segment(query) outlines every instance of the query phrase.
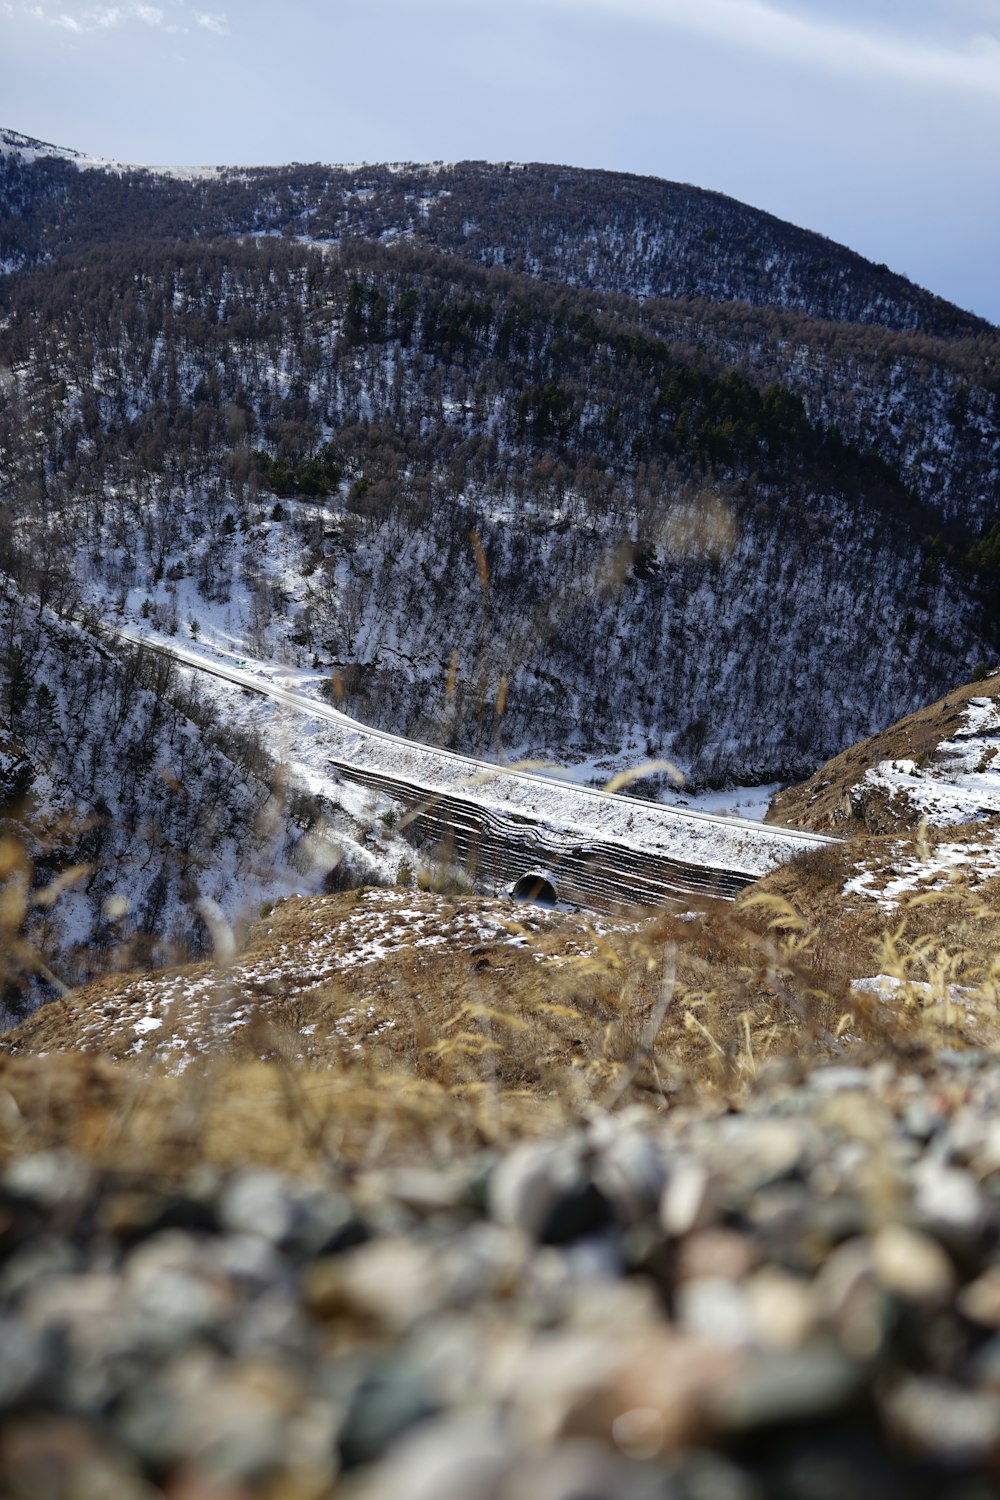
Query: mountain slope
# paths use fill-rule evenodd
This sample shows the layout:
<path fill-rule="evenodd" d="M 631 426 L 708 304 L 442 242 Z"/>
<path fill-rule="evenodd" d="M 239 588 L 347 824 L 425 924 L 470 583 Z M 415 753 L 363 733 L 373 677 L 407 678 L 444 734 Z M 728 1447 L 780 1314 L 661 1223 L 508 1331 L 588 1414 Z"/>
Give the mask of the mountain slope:
<path fill-rule="evenodd" d="M 991 577 L 965 563 L 973 536 L 911 493 L 893 467 L 812 421 L 787 387 L 760 388 L 696 350 L 653 335 L 634 302 L 602 311 L 592 298 L 405 248 L 359 247 L 330 256 L 269 240 L 236 246 L 135 245 L 39 268 L 14 278 L 2 346 L 11 368 L 0 404 L 0 442 L 16 507 L 6 546 L 29 578 L 46 538 L 46 577 L 70 577 L 96 601 L 177 625 L 177 588 L 184 577 L 198 584 L 188 608 L 230 612 L 261 646 L 303 651 L 340 672 L 351 710 L 386 727 L 475 751 L 502 744 L 554 757 L 670 755 L 699 781 L 786 779 L 872 728 L 887 702 L 899 713 L 938 693 L 989 650 Z M 265 565 L 285 526 L 294 540 L 277 572 Z"/>
<path fill-rule="evenodd" d="M 767 819 L 787 825 L 849 833 L 865 830 L 876 833 L 915 830 L 924 818 L 931 827 L 984 822 L 994 824 L 1000 815 L 1000 675 L 994 674 L 954 688 L 943 699 L 921 708 L 822 765 L 806 782 L 780 792 L 772 801 Z"/>
<path fill-rule="evenodd" d="M 991 326 L 836 243 L 719 194 L 650 177 L 536 164 L 459 164 L 202 169 L 198 174 L 101 164 L 5 131 L 0 134 L 0 215 L 7 220 L 0 243 L 0 263 L 15 266 L 96 243 L 166 235 L 187 239 L 273 233 L 322 242 L 412 240 L 481 265 L 501 265 L 555 283 L 641 298 L 696 297 L 799 310 L 816 317 L 945 335 L 977 335 Z"/>
<path fill-rule="evenodd" d="M 1000 640 L 1000 335 L 839 247 L 714 195 L 645 179 L 548 167 L 426 167 L 139 170 L 78 156 L 4 132 L 0 140 L 0 561 L 27 645 L 3 667 L 5 765 L 13 792 L 32 775 L 40 802 L 88 814 L 114 800 L 93 769 L 125 783 L 107 870 L 141 868 L 156 773 L 172 764 L 148 722 L 163 710 L 140 695 L 128 744 L 108 739 L 118 672 L 89 640 L 84 675 L 109 675 L 78 735 L 67 734 L 56 651 L 37 645 L 34 617 L 64 631 L 79 613 L 196 634 L 324 673 L 347 709 L 386 728 L 481 753 L 584 762 L 593 779 L 650 756 L 674 760 L 695 784 L 785 780 L 966 678 Z M 234 845 L 251 857 L 253 812 L 274 782 L 269 764 L 233 781 L 218 730 L 192 706 L 183 736 L 215 738 L 197 770 L 196 809 L 216 776 Z M 136 926 L 188 931 L 201 884 L 174 877 L 167 899 L 152 901 L 151 866 L 135 884 Z M 97 937 L 111 875 L 96 873 L 80 930 Z M 287 869 L 301 828 L 286 826 L 275 868 Z"/>
<path fill-rule="evenodd" d="M 162 654 L 125 645 L 104 633 L 92 611 L 59 612 L 22 593 L 12 577 L 0 572 L 0 1029 L 34 1005 L 109 969 L 186 959 L 212 949 L 219 924 L 239 925 L 267 899 L 292 890 L 319 891 L 336 861 L 367 863 L 350 838 L 357 828 L 339 809 L 291 784 L 258 733 L 224 723 L 194 685 Z"/>

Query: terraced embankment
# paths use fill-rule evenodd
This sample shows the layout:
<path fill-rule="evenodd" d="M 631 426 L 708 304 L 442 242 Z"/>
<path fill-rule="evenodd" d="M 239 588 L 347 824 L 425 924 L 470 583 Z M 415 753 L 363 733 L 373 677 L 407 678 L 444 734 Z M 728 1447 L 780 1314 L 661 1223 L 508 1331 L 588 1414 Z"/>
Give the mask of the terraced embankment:
<path fill-rule="evenodd" d="M 623 907 L 656 907 L 701 896 L 732 900 L 758 877 L 752 873 L 696 865 L 617 841 L 589 838 L 583 829 L 556 829 L 517 814 L 502 815 L 489 806 L 447 793 L 430 793 L 391 777 L 338 762 L 338 774 L 402 803 L 408 809 L 401 830 L 419 847 L 436 846 L 448 860 L 467 870 L 476 885 L 494 895 L 517 888 L 518 894 L 605 912 Z"/>
<path fill-rule="evenodd" d="M 332 736 L 330 768 L 341 778 L 359 783 L 402 804 L 408 810 L 404 825 L 414 843 L 439 845 L 449 857 L 467 868 L 480 888 L 491 895 L 508 889 L 527 877 L 545 880 L 557 900 L 603 912 L 623 905 L 657 907 L 696 895 L 733 899 L 743 888 L 797 854 L 834 841 L 826 835 L 682 809 L 565 782 L 548 775 L 500 765 L 415 742 L 364 725 L 318 699 L 293 690 L 243 663 L 240 668 L 175 643 L 146 642 L 188 667 L 256 693 L 287 710 L 321 721 Z M 125 638 L 139 643 L 140 637 L 122 631 Z"/>

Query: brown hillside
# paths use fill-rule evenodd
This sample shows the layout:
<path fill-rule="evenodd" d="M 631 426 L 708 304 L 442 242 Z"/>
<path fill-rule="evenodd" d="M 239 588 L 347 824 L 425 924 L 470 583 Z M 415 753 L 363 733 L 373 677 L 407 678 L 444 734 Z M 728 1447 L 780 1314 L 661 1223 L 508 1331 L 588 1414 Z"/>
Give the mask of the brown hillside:
<path fill-rule="evenodd" d="M 283 902 L 258 923 L 246 948 L 226 962 L 107 977 L 44 1007 L 0 1040 L 0 1080 L 36 1146 L 88 1140 L 97 1159 L 125 1164 L 146 1153 L 222 1163 L 306 1161 L 331 1148 L 344 1161 L 417 1159 L 545 1131 L 629 1101 L 662 1109 L 742 1094 L 769 1064 L 796 1069 L 848 1055 L 891 1055 L 947 1040 L 954 1047 L 993 1039 L 977 1006 L 952 1015 L 930 996 L 889 1012 L 850 990 L 852 979 L 884 970 L 882 934 L 898 922 L 869 900 L 852 913 L 839 898 L 849 867 L 847 846 L 835 846 L 794 863 L 731 904 L 710 905 L 700 914 L 602 920 L 473 897 L 378 889 Z M 995 915 L 976 916 L 974 933 L 955 908 L 946 934 L 966 956 L 949 968 L 948 980 L 991 983 L 968 950 L 986 951 L 1000 935 Z M 918 981 L 933 977 L 916 955 L 905 971 Z M 828 939 L 822 921 L 839 912 Z"/>
<path fill-rule="evenodd" d="M 462 1098 L 518 1098 L 523 1108 L 545 1102 L 572 1113 L 619 1094 L 663 1104 L 667 1095 L 750 1076 L 769 1054 L 795 1052 L 807 1032 L 823 1052 L 847 1000 L 844 975 L 816 968 L 791 934 L 788 974 L 796 984 L 776 983 L 776 965 L 784 963 L 784 937 L 766 933 L 771 913 L 720 904 L 683 920 L 665 915 L 611 921 L 473 897 L 449 897 L 398 890 L 370 890 L 283 902 L 257 925 L 245 950 L 226 963 L 203 963 L 163 972 L 108 976 L 45 1006 L 0 1039 L 0 1059 L 71 1053 L 95 1055 L 151 1076 L 194 1080 L 210 1069 L 278 1062 L 304 1075 L 377 1086 L 394 1076 Z M 813 992 L 808 1019 L 791 991 L 799 984 Z"/>
<path fill-rule="evenodd" d="M 884 762 L 912 760 L 933 768 L 940 745 L 954 736 L 963 723 L 963 712 L 972 699 L 989 699 L 1000 704 L 1000 672 L 984 680 L 959 686 L 935 703 L 904 718 L 884 730 L 851 747 L 824 764 L 807 781 L 778 793 L 770 804 L 765 821 L 820 831 L 833 830 L 845 836 L 856 832 L 885 833 L 919 826 L 921 814 L 903 797 L 889 797 L 883 789 L 861 786 L 865 773 Z"/>

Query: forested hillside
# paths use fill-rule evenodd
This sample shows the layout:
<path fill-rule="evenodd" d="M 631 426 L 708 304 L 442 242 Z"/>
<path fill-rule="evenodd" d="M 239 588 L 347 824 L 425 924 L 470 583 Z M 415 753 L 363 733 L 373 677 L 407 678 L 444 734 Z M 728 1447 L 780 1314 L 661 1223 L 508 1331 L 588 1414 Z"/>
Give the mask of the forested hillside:
<path fill-rule="evenodd" d="M 536 164 L 326 165 L 206 169 L 186 173 L 108 165 L 110 170 L 79 170 L 85 159 L 0 130 L 0 200 L 11 209 L 0 235 L 0 261 L 16 267 L 73 248 L 141 237 L 192 239 L 268 234 L 335 244 L 351 241 L 390 242 L 404 238 L 485 266 L 504 266 L 554 284 L 636 297 L 695 297 L 800 310 L 816 317 L 947 335 L 988 333 L 989 325 L 842 246 L 717 193 L 647 177 Z"/>
<path fill-rule="evenodd" d="M 94 616 L 78 625 L 44 606 L 5 573 L 0 596 L 0 641 L 5 669 L 0 683 L 0 991 L 0 1028 L 35 999 L 55 997 L 63 985 L 86 979 L 109 963 L 163 962 L 201 948 L 208 934 L 206 899 L 233 918 L 243 909 L 253 909 L 291 873 L 301 831 L 274 800 L 277 771 L 259 740 L 221 724 L 194 688 L 181 682 L 172 663 L 159 654 L 102 640 Z"/>
<path fill-rule="evenodd" d="M 805 398 L 781 382 L 745 338 L 745 374 L 665 327 L 666 313 L 621 299 L 608 309 L 590 294 L 559 294 L 505 271 L 477 269 L 409 247 L 344 246 L 335 256 L 271 240 L 199 246 L 140 242 L 49 264 L 12 279 L 4 344 L 9 367 L 0 438 L 19 504 L 5 544 L 45 590 L 64 584 L 122 604 L 131 591 L 175 627 L 171 584 L 193 576 L 206 603 L 224 601 L 236 582 L 253 600 L 258 645 L 283 636 L 343 672 L 352 709 L 385 726 L 470 748 L 488 748 L 502 733 L 506 744 L 565 758 L 619 750 L 675 755 L 698 781 L 787 777 L 942 688 L 992 647 L 993 576 L 975 547 L 993 512 L 989 462 L 997 441 L 995 392 L 969 383 L 979 350 L 882 334 L 887 377 L 850 389 L 851 339 L 828 338 L 824 379 L 798 382 L 830 422 L 810 420 Z M 928 484 L 921 455 L 879 417 L 900 404 L 885 386 L 905 380 L 925 396 L 924 421 L 948 484 Z M 283 500 L 291 499 L 300 536 L 297 585 L 267 587 L 262 566 Z M 943 392 L 964 409 L 966 441 L 947 448 Z"/>

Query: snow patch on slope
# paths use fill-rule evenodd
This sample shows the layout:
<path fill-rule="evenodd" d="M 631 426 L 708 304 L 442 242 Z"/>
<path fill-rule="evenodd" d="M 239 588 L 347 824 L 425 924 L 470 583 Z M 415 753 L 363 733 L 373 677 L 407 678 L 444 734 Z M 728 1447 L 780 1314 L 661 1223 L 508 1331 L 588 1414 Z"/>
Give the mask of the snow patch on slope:
<path fill-rule="evenodd" d="M 953 885 L 975 888 L 1000 875 L 1000 838 L 995 836 L 972 842 L 949 842 L 915 851 L 894 843 L 884 861 L 864 865 L 844 886 L 845 896 L 858 895 L 876 900 L 884 908 L 891 911 L 909 898 L 928 893 L 945 891 Z"/>
<path fill-rule="evenodd" d="M 965 706 L 962 724 L 952 739 L 941 742 L 926 765 L 910 759 L 886 760 L 868 771 L 859 786 L 907 803 L 930 827 L 943 828 L 978 822 L 1000 815 L 1000 706 L 990 697 L 973 697 Z M 984 830 L 982 837 L 931 844 L 921 839 L 915 844 L 894 841 L 880 857 L 870 857 L 844 885 L 844 895 L 873 899 L 889 911 L 917 896 L 944 891 L 955 885 L 974 889 L 1000 875 L 1000 833 Z"/>
<path fill-rule="evenodd" d="M 906 759 L 883 762 L 866 773 L 862 785 L 905 799 L 932 827 L 964 823 L 1000 813 L 1000 711 L 993 698 L 971 698 L 965 710 L 964 723 L 953 739 L 940 743 L 932 761 L 925 765 Z"/>
<path fill-rule="evenodd" d="M 332 986 L 352 970 L 379 964 L 403 952 L 525 946 L 524 923 L 499 905 L 477 904 L 450 910 L 406 891 L 367 891 L 351 909 L 334 916 L 327 902 L 316 903 L 309 941 L 283 942 L 250 952 L 228 967 L 204 964 L 165 974 L 138 975 L 122 982 L 103 1002 L 86 1007 L 73 1043 L 75 1050 L 130 1057 L 158 1055 L 175 1073 L 183 1072 L 193 1059 L 225 1048 L 257 1021 L 271 1017 L 293 1027 L 314 1046 L 326 1042 L 358 1050 L 395 1024 L 390 1020 L 371 1021 L 376 1007 L 357 1003 L 356 992 L 340 997 Z M 326 1001 L 306 1024 L 288 1005 L 315 992 Z M 533 930 L 544 931 L 557 918 L 534 907 L 529 918 Z M 587 930 L 602 933 L 600 924 L 589 924 L 577 934 L 582 943 Z M 540 951 L 535 955 L 539 962 L 560 961 Z M 266 939 L 269 929 L 265 921 L 258 937 Z"/>
<path fill-rule="evenodd" d="M 218 177 L 223 174 L 224 168 L 209 166 L 168 166 L 136 164 L 101 157 L 31 138 L 11 130 L 0 128 L 0 156 L 15 156 L 27 165 L 42 160 L 62 160 L 76 166 L 81 170 L 100 170 L 116 173 L 130 173 L 140 171 L 187 181 Z"/>

